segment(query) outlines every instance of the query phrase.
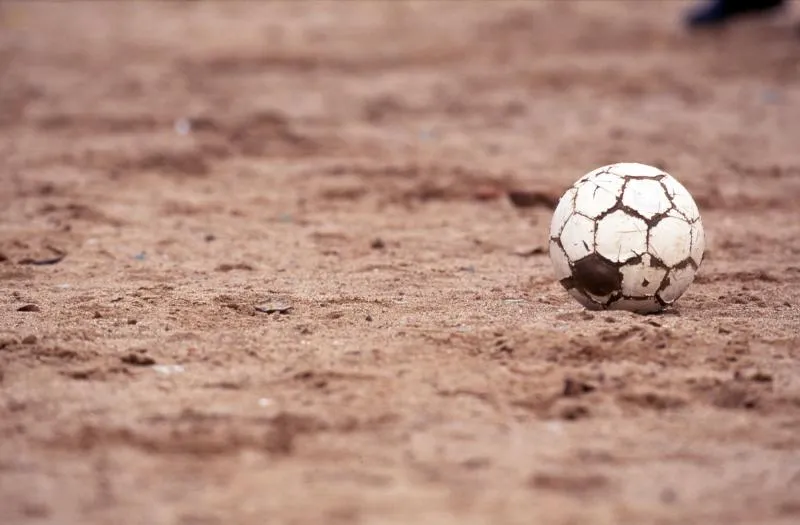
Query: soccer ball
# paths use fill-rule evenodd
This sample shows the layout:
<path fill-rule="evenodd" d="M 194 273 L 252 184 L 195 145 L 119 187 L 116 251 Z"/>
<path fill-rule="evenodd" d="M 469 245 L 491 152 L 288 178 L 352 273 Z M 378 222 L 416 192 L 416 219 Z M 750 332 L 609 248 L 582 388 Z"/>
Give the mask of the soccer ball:
<path fill-rule="evenodd" d="M 626 310 L 639 313 L 655 313 L 674 303 L 689 287 L 703 259 L 705 244 L 704 231 L 697 206 L 689 192 L 674 178 L 660 169 L 639 163 L 618 163 L 595 169 L 581 178 L 562 196 L 555 209 L 550 228 L 549 253 L 557 278 L 571 296 L 586 308 L 594 310 Z"/>

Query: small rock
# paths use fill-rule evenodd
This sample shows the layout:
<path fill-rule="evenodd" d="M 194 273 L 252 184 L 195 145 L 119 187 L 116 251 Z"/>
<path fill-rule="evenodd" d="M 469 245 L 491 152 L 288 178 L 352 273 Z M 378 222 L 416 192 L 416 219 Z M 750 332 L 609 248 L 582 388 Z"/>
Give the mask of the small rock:
<path fill-rule="evenodd" d="M 367 322 L 371 322 L 373 321 L 373 317 L 371 315 L 367 314 L 365 318 L 365 319 Z"/>
<path fill-rule="evenodd" d="M 134 366 L 150 366 L 156 363 L 155 359 L 145 354 L 137 352 L 131 352 L 119 358 L 123 363 L 128 364 Z"/>
<path fill-rule="evenodd" d="M 215 240 L 216 240 L 216 236 L 212 234 L 206 234 L 204 237 L 204 241 L 207 242 L 211 242 Z"/>
<path fill-rule="evenodd" d="M 380 238 L 376 238 L 370 243 L 370 247 L 373 249 L 383 249 L 387 246 L 386 245 L 384 240 Z"/>
<path fill-rule="evenodd" d="M 773 376 L 767 372 L 759 371 L 755 371 L 749 378 L 750 380 L 756 382 L 773 382 Z"/>
<path fill-rule="evenodd" d="M 127 322 L 128 325 L 136 325 L 138 321 L 135 319 L 128 319 Z"/>
<path fill-rule="evenodd" d="M 22 312 L 40 312 L 40 307 L 34 304 L 27 304 L 23 306 L 18 308 L 17 311 Z"/>
<path fill-rule="evenodd" d="M 275 303 L 267 303 L 260 305 L 255 306 L 255 310 L 259 312 L 270 314 L 277 313 L 282 314 L 286 314 L 290 312 L 293 308 L 290 304 L 277 302 Z"/>
<path fill-rule="evenodd" d="M 38 340 L 36 336 L 34 335 L 28 335 L 22 339 L 22 344 L 30 345 L 31 344 L 36 344 Z"/>

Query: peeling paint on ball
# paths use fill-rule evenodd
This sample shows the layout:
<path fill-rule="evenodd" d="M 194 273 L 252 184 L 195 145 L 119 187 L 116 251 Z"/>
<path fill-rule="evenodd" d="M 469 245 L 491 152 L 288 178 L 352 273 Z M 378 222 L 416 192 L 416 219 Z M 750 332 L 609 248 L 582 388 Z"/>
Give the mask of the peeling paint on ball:
<path fill-rule="evenodd" d="M 587 308 L 595 310 L 609 309 L 648 313 L 657 312 L 674 303 L 690 286 L 703 259 L 705 247 L 705 236 L 697 204 L 684 186 L 663 170 L 640 163 L 618 163 L 595 169 L 582 177 L 564 194 L 558 204 L 550 225 L 550 255 L 556 277 L 573 298 Z"/>

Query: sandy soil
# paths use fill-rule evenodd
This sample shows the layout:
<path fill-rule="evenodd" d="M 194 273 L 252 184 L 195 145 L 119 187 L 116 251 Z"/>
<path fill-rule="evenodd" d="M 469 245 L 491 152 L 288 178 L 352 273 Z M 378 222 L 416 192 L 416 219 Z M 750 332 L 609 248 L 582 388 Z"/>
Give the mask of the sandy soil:
<path fill-rule="evenodd" d="M 800 149 L 800 43 L 789 20 L 755 21 L 710 35 L 687 35 L 678 24 L 683 2 L 210 3 L 199 2 L 3 2 L 0 12 L 0 524 L 21 524 L 531 524 L 787 524 L 800 522 Z M 595 167 L 618 160 L 658 164 L 686 184 L 701 206 L 710 249 L 696 281 L 674 309 L 657 316 L 584 312 L 554 281 L 545 245 L 552 204 L 571 182 Z M 532 206 L 516 207 L 508 195 L 528 191 Z"/>

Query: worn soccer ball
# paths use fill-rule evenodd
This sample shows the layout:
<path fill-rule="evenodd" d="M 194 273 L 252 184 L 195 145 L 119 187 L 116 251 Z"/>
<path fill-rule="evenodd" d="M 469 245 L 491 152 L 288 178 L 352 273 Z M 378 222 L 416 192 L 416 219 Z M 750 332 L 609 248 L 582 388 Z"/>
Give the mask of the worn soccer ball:
<path fill-rule="evenodd" d="M 571 296 L 586 308 L 594 310 L 612 309 L 654 314 L 674 303 L 689 287 L 704 257 L 705 240 L 703 227 L 697 205 L 685 187 L 669 174 L 652 166 L 636 163 L 618 163 L 595 169 L 578 180 L 561 198 L 554 212 L 550 229 L 549 253 L 557 278 Z"/>

